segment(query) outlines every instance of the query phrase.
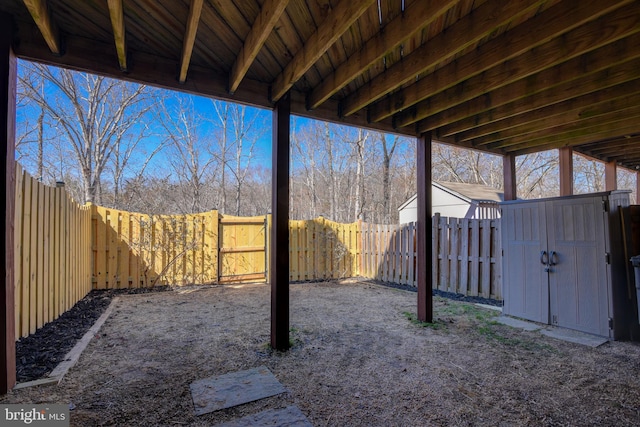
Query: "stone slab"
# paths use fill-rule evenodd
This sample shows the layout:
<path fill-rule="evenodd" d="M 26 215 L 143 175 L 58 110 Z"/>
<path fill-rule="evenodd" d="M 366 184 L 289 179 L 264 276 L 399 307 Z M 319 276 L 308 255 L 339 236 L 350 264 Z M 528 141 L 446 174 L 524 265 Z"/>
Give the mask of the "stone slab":
<path fill-rule="evenodd" d="M 261 366 L 249 370 L 234 372 L 193 382 L 190 386 L 196 416 L 262 399 L 286 392 L 284 387 L 266 367 Z"/>
<path fill-rule="evenodd" d="M 499 316 L 494 319 L 499 323 L 513 327 L 525 330 L 526 331 L 536 331 L 542 329 L 542 326 L 533 322 L 530 322 L 506 316 Z"/>
<path fill-rule="evenodd" d="M 608 342 L 608 339 L 603 337 L 593 335 L 573 330 L 561 328 L 551 328 L 549 329 L 544 329 L 540 331 L 543 335 L 554 338 L 578 344 L 580 344 L 595 348 L 603 344 Z"/>
<path fill-rule="evenodd" d="M 289 406 L 285 408 L 268 410 L 252 415 L 218 425 L 218 427 L 251 427 L 258 426 L 287 427 L 312 427 L 312 425 L 298 407 L 294 406 Z"/>

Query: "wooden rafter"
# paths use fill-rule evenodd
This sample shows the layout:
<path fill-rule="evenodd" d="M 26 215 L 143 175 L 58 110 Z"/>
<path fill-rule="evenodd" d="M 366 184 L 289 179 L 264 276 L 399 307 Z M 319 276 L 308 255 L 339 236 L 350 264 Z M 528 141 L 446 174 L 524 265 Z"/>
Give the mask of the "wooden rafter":
<path fill-rule="evenodd" d="M 412 35 L 429 25 L 454 5 L 456 0 L 432 2 L 418 1 L 411 4 L 404 13 L 396 18 L 384 27 L 384 32 L 379 32 L 373 37 L 358 51 L 353 54 L 319 85 L 309 94 L 308 109 L 314 109 L 342 88 L 390 51 L 398 46 Z"/>
<path fill-rule="evenodd" d="M 231 69 L 229 81 L 229 92 L 234 93 L 261 49 L 276 23 L 288 4 L 289 0 L 266 0 L 249 33 L 246 38 L 243 46 Z"/>
<path fill-rule="evenodd" d="M 271 93 L 271 97 L 274 102 L 280 99 L 304 74 L 340 37 L 371 5 L 375 4 L 375 0 L 341 0 L 320 25 L 318 29 L 309 37 L 305 44 L 273 82 Z"/>
<path fill-rule="evenodd" d="M 524 0 L 505 2 L 488 2 L 474 10 L 473 15 L 469 15 L 459 21 L 446 31 L 428 41 L 354 93 L 343 100 L 342 104 L 341 113 L 346 116 L 354 113 L 393 90 L 414 79 L 421 73 L 441 62 L 453 56 L 481 39 L 509 21 L 539 5 L 540 1 Z M 385 117 L 372 118 L 372 122 Z"/>
<path fill-rule="evenodd" d="M 107 2 L 111 21 L 118 60 L 121 71 L 127 71 L 127 55 L 125 39 L 125 32 L 124 13 L 122 0 L 108 0 Z"/>
<path fill-rule="evenodd" d="M 180 83 L 184 83 L 186 80 L 187 73 L 189 66 L 194 45 L 203 4 L 203 0 L 191 0 L 184 39 L 180 64 L 179 79 L 178 79 Z"/>
<path fill-rule="evenodd" d="M 472 140 L 473 147 L 479 147 L 499 141 L 533 132 L 541 128 L 550 126 L 555 123 L 566 124 L 578 122 L 586 117 L 593 118 L 603 116 L 618 111 L 624 111 L 632 105 L 640 105 L 640 92 L 639 81 L 635 80 L 626 84 L 620 85 L 605 91 L 592 93 L 579 98 L 573 98 L 567 101 L 551 105 L 527 114 L 523 117 L 517 116 L 492 124 L 491 128 L 502 127 L 500 129 L 482 136 L 459 135 L 459 140 Z"/>
<path fill-rule="evenodd" d="M 589 144 L 585 144 L 580 147 L 580 151 L 595 158 L 603 154 L 610 155 L 618 152 L 620 148 L 624 148 L 630 143 L 640 143 L 640 134 L 635 136 L 625 136 L 615 139 L 609 140 L 603 145 L 600 141 Z M 638 157 L 640 157 L 640 152 L 637 152 Z"/>
<path fill-rule="evenodd" d="M 620 3 L 625 4 L 626 0 L 619 3 L 583 2 L 576 4 L 569 2 L 561 2 L 512 30 L 505 33 L 403 90 L 406 100 L 403 106 L 412 108 L 396 115 L 397 127 L 407 126 L 429 116 L 503 86 L 615 41 L 640 30 L 638 23 L 640 5 L 634 4 L 619 9 Z M 594 20 L 594 15 L 601 16 L 611 11 L 608 20 Z M 534 49 L 530 39 L 534 33 L 539 44 Z M 569 25 L 565 18 L 568 14 L 573 17 Z M 463 93 L 459 93 L 461 83 L 465 86 Z M 389 104 L 391 109 L 399 109 L 397 105 Z M 455 91 L 456 97 L 449 98 Z M 502 54 L 496 55 L 496 48 Z"/>
<path fill-rule="evenodd" d="M 559 126 L 541 130 L 534 134 L 513 138 L 494 144 L 493 149 L 500 149 L 506 152 L 513 152 L 517 155 L 567 146 L 574 146 L 601 140 L 615 138 L 635 132 L 638 128 L 637 124 L 640 117 L 640 112 L 636 111 L 627 115 L 618 114 L 615 121 L 605 122 L 599 121 L 574 124 L 567 126 Z M 588 127 L 588 123 L 593 125 Z"/>
<path fill-rule="evenodd" d="M 24 3 L 40 31 L 51 52 L 57 55 L 61 55 L 61 45 L 58 27 L 52 19 L 48 8 L 46 0 L 23 0 Z"/>
<path fill-rule="evenodd" d="M 517 115 L 533 112 L 551 105 L 587 95 L 593 92 L 629 82 L 640 78 L 640 48 L 632 48 L 627 56 L 616 55 L 617 49 L 599 49 L 596 55 L 588 54 L 543 71 L 528 78 L 522 79 L 430 117 L 420 122 L 417 128 L 438 128 L 438 137 L 447 137 L 455 134 L 458 140 L 467 140 L 492 132 L 491 128 L 485 126 Z M 622 58 L 628 61 L 615 65 L 610 62 L 618 58 Z M 555 81 L 555 85 L 549 85 L 548 81 Z M 628 39 L 637 39 L 640 43 L 640 36 Z"/>

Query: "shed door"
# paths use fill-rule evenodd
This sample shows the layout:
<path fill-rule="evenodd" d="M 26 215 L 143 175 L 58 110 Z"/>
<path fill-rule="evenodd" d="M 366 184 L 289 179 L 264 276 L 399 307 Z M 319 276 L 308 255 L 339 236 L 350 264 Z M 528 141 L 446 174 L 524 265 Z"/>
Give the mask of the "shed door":
<path fill-rule="evenodd" d="M 609 335 L 608 319 L 609 315 L 605 253 L 604 209 L 601 198 L 576 198 L 578 199 L 557 200 L 547 205 L 548 249 L 556 252 L 549 274 L 551 323 L 560 326 L 605 336 Z"/>
<path fill-rule="evenodd" d="M 503 265 L 504 313 L 513 316 L 544 323 L 549 323 L 549 296 L 548 277 L 540 260 L 540 252 L 546 249 L 546 228 L 545 203 L 528 203 L 503 205 L 502 219 Z"/>

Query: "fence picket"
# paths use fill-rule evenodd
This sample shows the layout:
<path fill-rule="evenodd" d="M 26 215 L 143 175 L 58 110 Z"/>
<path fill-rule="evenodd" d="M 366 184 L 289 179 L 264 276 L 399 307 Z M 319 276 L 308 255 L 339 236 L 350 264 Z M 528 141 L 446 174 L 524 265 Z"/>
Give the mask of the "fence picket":
<path fill-rule="evenodd" d="M 449 218 L 450 251 L 450 273 L 449 292 L 458 293 L 458 289 L 460 286 L 458 281 L 459 247 L 459 225 L 458 218 Z"/>
<path fill-rule="evenodd" d="M 481 281 L 481 295 L 487 299 L 490 295 L 490 279 L 491 273 L 490 268 L 491 252 L 490 254 L 491 244 L 491 233 L 490 220 L 486 219 L 481 220 L 482 233 L 481 244 L 481 264 L 482 268 Z"/>

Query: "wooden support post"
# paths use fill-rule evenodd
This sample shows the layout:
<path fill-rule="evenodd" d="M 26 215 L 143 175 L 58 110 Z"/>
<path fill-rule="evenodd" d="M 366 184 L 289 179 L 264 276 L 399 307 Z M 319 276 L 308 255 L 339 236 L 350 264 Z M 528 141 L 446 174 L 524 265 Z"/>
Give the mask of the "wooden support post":
<path fill-rule="evenodd" d="M 517 193 L 516 174 L 515 170 L 516 162 L 514 154 L 505 154 L 503 157 L 503 166 L 504 188 L 504 199 L 505 201 L 517 199 Z"/>
<path fill-rule="evenodd" d="M 612 191 L 617 190 L 617 162 L 615 160 L 605 163 L 605 191 Z"/>
<path fill-rule="evenodd" d="M 431 323 L 433 321 L 432 282 L 432 190 L 432 169 L 431 165 L 432 149 L 431 133 L 426 133 L 417 139 L 417 222 L 417 262 L 416 277 L 418 293 L 417 314 L 419 321 Z"/>
<path fill-rule="evenodd" d="M 277 103 L 273 112 L 272 169 L 272 218 L 270 234 L 269 278 L 271 287 L 271 346 L 278 350 L 286 350 L 289 346 L 289 212 L 290 128 L 290 95 L 288 91 Z"/>
<path fill-rule="evenodd" d="M 560 192 L 560 196 L 566 196 L 573 195 L 573 151 L 572 147 L 563 147 L 559 149 L 559 172 Z"/>
<path fill-rule="evenodd" d="M 636 185 L 635 200 L 635 204 L 640 205 L 640 171 L 639 171 L 637 172 L 636 173 Z"/>
<path fill-rule="evenodd" d="M 0 210 L 3 214 L 4 225 L 1 229 L 2 254 L 0 256 L 0 274 L 2 281 L 0 288 L 0 300 L 2 324 L 0 342 L 0 394 L 5 394 L 14 387 L 16 382 L 14 281 L 14 245 L 15 161 L 15 126 L 17 70 L 17 61 L 12 51 L 11 46 L 13 31 L 13 24 L 10 15 L 0 14 L 0 176 L 3 182 L 2 186 L 5 190 L 5 196 L 1 198 Z"/>

